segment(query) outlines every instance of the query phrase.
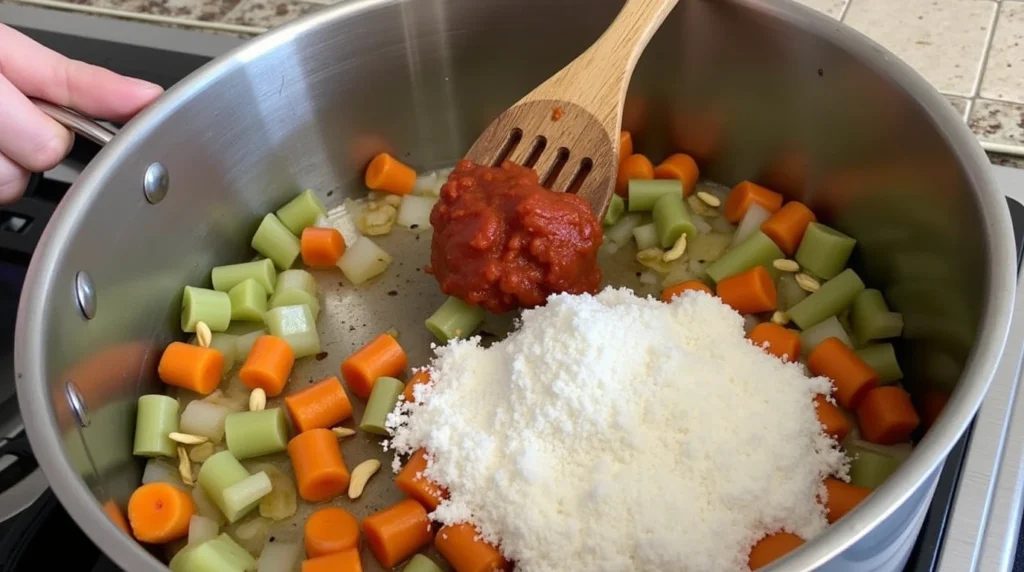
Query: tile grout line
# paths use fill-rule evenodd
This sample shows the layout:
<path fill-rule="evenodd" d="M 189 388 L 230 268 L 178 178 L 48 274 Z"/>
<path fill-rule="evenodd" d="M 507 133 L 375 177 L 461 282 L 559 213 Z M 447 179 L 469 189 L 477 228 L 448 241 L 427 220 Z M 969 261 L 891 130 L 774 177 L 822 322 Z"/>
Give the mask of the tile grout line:
<path fill-rule="evenodd" d="M 844 20 L 852 4 L 853 0 L 846 0 L 842 10 L 839 16 L 838 21 L 842 23 Z"/>
<path fill-rule="evenodd" d="M 995 12 L 991 21 L 991 26 L 987 35 L 980 65 L 972 91 L 973 95 L 968 98 L 965 113 L 965 122 L 970 130 L 970 119 L 978 100 L 982 99 L 981 90 L 990 57 L 1004 2 L 995 0 Z M 1024 144 L 1015 144 L 997 143 L 982 140 L 980 135 L 975 134 L 984 151 L 1020 157 L 1024 157 Z M 991 100 L 999 102 L 1001 100 Z"/>
<path fill-rule="evenodd" d="M 265 28 L 194 20 L 143 13 L 124 11 L 99 7 L 74 4 L 52 0 L 13 0 L 17 3 L 99 16 L 106 16 L 153 23 L 178 25 L 187 28 L 194 28 L 221 31 L 252 36 L 262 34 L 268 30 Z"/>
<path fill-rule="evenodd" d="M 987 35 L 984 46 L 979 68 L 975 78 L 970 97 L 972 100 L 976 98 L 980 97 L 980 91 L 983 81 L 986 69 L 994 41 L 995 34 L 1002 8 L 1002 2 L 993 2 L 994 6 L 994 13 L 990 22 L 990 28 Z"/>

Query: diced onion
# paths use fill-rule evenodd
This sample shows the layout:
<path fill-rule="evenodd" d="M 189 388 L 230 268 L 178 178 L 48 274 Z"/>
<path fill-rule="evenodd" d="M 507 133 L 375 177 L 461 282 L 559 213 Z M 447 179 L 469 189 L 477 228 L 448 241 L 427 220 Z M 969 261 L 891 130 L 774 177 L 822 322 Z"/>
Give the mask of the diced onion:
<path fill-rule="evenodd" d="M 701 216 L 697 215 L 691 215 L 691 220 L 694 225 L 696 229 L 698 234 L 707 234 L 711 232 L 712 228 L 710 224 Z"/>
<path fill-rule="evenodd" d="M 710 217 L 708 221 L 712 228 L 712 231 L 716 233 L 731 234 L 734 230 L 735 227 L 723 216 L 719 216 L 715 217 Z"/>
<path fill-rule="evenodd" d="M 621 247 L 633 239 L 633 230 L 643 222 L 643 216 L 639 213 L 628 213 L 622 217 L 619 221 L 604 231 L 604 236 L 607 242 Z"/>
<path fill-rule="evenodd" d="M 740 223 L 733 237 L 731 246 L 735 246 L 743 241 L 752 234 L 760 229 L 761 225 L 772 215 L 765 208 L 755 202 L 749 206 L 747 211 Z"/>
<path fill-rule="evenodd" d="M 150 459 L 145 466 L 142 478 L 142 484 L 157 483 L 165 483 L 170 484 L 182 490 L 187 490 L 180 478 L 177 468 L 162 460 L 156 459 Z"/>
<path fill-rule="evenodd" d="M 852 348 L 853 346 L 848 335 L 836 317 L 832 316 L 801 333 L 801 349 L 804 355 L 806 356 L 823 341 L 830 337 L 836 337 L 846 345 Z"/>
<path fill-rule="evenodd" d="M 417 176 L 412 193 L 419 196 L 435 197 L 439 197 L 441 187 L 447 179 L 447 175 L 441 176 L 437 170 L 432 172 L 424 173 Z"/>
<path fill-rule="evenodd" d="M 785 311 L 794 306 L 800 302 L 810 294 L 798 285 L 793 273 L 788 272 L 780 273 L 778 284 L 778 302 L 779 310 Z"/>
<path fill-rule="evenodd" d="M 180 428 L 182 432 L 206 437 L 215 442 L 221 442 L 224 436 L 224 424 L 226 416 L 233 411 L 224 406 L 204 401 L 193 401 L 187 405 L 181 415 Z"/>
<path fill-rule="evenodd" d="M 297 543 L 275 542 L 266 545 L 257 561 L 256 572 L 292 572 L 300 556 L 300 545 Z"/>
<path fill-rule="evenodd" d="M 430 228 L 430 215 L 436 200 L 435 198 L 412 195 L 408 195 L 403 197 L 397 213 L 397 224 L 404 227 L 414 230 L 424 230 Z"/>
<path fill-rule="evenodd" d="M 901 462 L 907 459 L 913 451 L 913 446 L 909 443 L 905 443 L 893 445 L 882 445 L 868 442 L 857 438 L 847 439 L 847 443 L 852 446 L 886 455 L 895 459 Z"/>
<path fill-rule="evenodd" d="M 358 217 L 361 216 L 363 208 L 360 204 L 350 200 L 346 200 L 343 204 L 330 209 L 326 217 L 322 216 L 317 218 L 316 226 L 323 228 L 333 228 L 339 231 L 342 235 L 347 246 L 353 244 L 361 235 L 355 222 Z"/>
<path fill-rule="evenodd" d="M 219 527 L 218 523 L 211 519 L 200 515 L 193 515 L 190 520 L 188 532 L 188 545 L 198 545 L 219 535 Z"/>
<path fill-rule="evenodd" d="M 297 495 L 296 486 L 289 477 L 272 465 L 264 464 L 257 468 L 266 473 L 271 482 L 272 491 L 260 500 L 259 511 L 261 516 L 277 521 L 290 518 L 297 512 Z"/>
<path fill-rule="evenodd" d="M 743 315 L 744 325 L 744 329 L 745 333 L 749 334 L 751 330 L 761 322 L 756 316 L 752 315 Z"/>
<path fill-rule="evenodd" d="M 270 527 L 270 520 L 260 517 L 256 517 L 236 527 L 234 537 L 240 546 L 241 546 L 254 556 L 259 556 L 269 535 Z"/>
<path fill-rule="evenodd" d="M 192 498 L 198 514 L 213 521 L 219 525 L 226 522 L 226 518 L 217 506 L 213 502 L 205 491 L 202 486 L 195 486 L 192 490 Z"/>
<path fill-rule="evenodd" d="M 691 261 L 686 264 L 679 265 L 674 268 L 666 275 L 662 281 L 662 287 L 666 288 L 686 281 L 696 279 L 696 274 L 690 268 L 695 265 L 695 261 Z"/>
<path fill-rule="evenodd" d="M 348 248 L 337 264 L 347 278 L 354 284 L 361 284 L 384 272 L 392 261 L 392 257 L 369 238 L 362 237 Z"/>
<path fill-rule="evenodd" d="M 658 277 L 656 274 L 649 272 L 642 272 L 639 277 L 639 281 L 643 284 L 648 285 L 653 285 L 658 283 Z"/>

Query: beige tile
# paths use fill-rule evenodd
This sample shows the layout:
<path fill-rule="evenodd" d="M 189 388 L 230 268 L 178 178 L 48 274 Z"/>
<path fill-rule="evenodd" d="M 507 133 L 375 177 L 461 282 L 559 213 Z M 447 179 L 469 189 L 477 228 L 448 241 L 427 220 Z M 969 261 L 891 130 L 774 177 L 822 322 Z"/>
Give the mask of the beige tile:
<path fill-rule="evenodd" d="M 220 20 L 224 23 L 271 28 L 282 25 L 305 15 L 324 8 L 324 4 L 292 0 L 241 0 L 237 7 Z"/>
<path fill-rule="evenodd" d="M 69 0 L 71 4 L 116 10 L 133 14 L 144 14 L 211 22 L 221 19 L 238 5 L 241 0 Z"/>
<path fill-rule="evenodd" d="M 979 99 L 975 101 L 969 121 L 970 127 L 980 140 L 984 142 L 1024 146 L 1024 104 L 1000 102 Z"/>
<path fill-rule="evenodd" d="M 968 99 L 962 97 L 946 95 L 946 98 L 953 107 L 960 115 L 966 119 L 966 112 L 968 104 Z"/>
<path fill-rule="evenodd" d="M 844 8 L 848 2 L 848 0 L 796 0 L 797 2 L 815 9 L 834 18 L 838 19 L 842 14 Z"/>
<path fill-rule="evenodd" d="M 979 73 L 985 44 L 998 3 L 988 0 L 853 0 L 843 21 L 881 44 L 911 65 L 938 89 L 946 93 L 971 96 Z"/>
<path fill-rule="evenodd" d="M 1020 169 L 1024 169 L 1024 157 L 989 152 L 988 156 L 992 164 Z"/>
<path fill-rule="evenodd" d="M 1024 102 L 1024 2 L 1005 1 L 1001 3 L 1000 11 L 987 64 L 985 69 L 980 93 L 981 97 L 1019 102 Z"/>

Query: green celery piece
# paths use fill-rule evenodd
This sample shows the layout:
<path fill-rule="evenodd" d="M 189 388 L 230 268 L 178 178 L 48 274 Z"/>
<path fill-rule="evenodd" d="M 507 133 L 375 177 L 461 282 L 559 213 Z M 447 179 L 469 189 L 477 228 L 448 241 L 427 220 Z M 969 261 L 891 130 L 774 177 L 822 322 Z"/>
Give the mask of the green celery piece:
<path fill-rule="evenodd" d="M 881 292 L 876 289 L 865 289 L 857 295 L 853 302 L 850 319 L 853 327 L 853 332 L 860 343 L 864 343 L 875 340 L 901 337 L 903 326 L 903 318 L 901 314 L 890 311 Z"/>
<path fill-rule="evenodd" d="M 277 274 L 273 261 L 267 258 L 261 260 L 244 263 L 220 266 L 216 267 L 212 270 L 211 275 L 214 290 L 228 292 L 233 288 L 246 280 L 251 279 L 255 281 L 269 294 L 274 293 L 274 286 L 277 280 Z"/>
<path fill-rule="evenodd" d="M 326 215 L 326 208 L 312 190 L 307 189 L 276 211 L 276 216 L 287 229 L 295 236 L 300 236 L 303 230 L 314 225 L 318 217 Z"/>
<path fill-rule="evenodd" d="M 292 347 L 296 359 L 313 355 L 319 353 L 321 348 L 319 336 L 316 327 L 316 322 L 308 305 L 293 305 L 273 308 L 267 311 L 264 316 L 264 321 L 271 335 L 282 338 Z"/>
<path fill-rule="evenodd" d="M 856 350 L 857 355 L 869 365 L 879 376 L 879 380 L 881 384 L 891 384 L 903 379 L 903 374 L 899 364 L 892 344 L 886 343 L 868 345 L 860 349 Z"/>
<path fill-rule="evenodd" d="M 167 436 L 172 432 L 178 432 L 178 413 L 179 405 L 177 400 L 168 396 L 155 394 L 139 396 L 137 411 L 134 440 L 133 454 L 137 456 L 150 457 L 164 456 L 169 457 L 177 457 L 176 444 Z"/>
<path fill-rule="evenodd" d="M 855 485 L 874 489 L 881 485 L 888 477 L 898 469 L 902 460 L 873 449 L 851 443 L 846 447 L 850 462 L 850 471 L 851 483 Z"/>
<path fill-rule="evenodd" d="M 442 572 L 442 569 L 436 563 L 426 556 L 418 554 L 411 558 L 402 570 L 402 572 Z"/>
<path fill-rule="evenodd" d="M 222 495 L 225 508 L 225 515 L 231 523 L 236 522 L 257 507 L 261 499 L 271 493 L 272 485 L 266 473 L 262 471 L 254 474 L 224 489 Z"/>
<path fill-rule="evenodd" d="M 629 212 L 649 211 L 653 209 L 656 202 L 666 194 L 678 196 L 681 201 L 683 197 L 683 188 L 682 181 L 671 179 L 655 179 L 653 180 L 629 180 L 628 185 L 628 208 Z"/>
<path fill-rule="evenodd" d="M 223 332 L 229 327 L 231 316 L 231 302 L 227 293 L 208 289 L 186 286 L 183 294 L 180 325 L 184 332 L 194 333 L 196 325 L 199 321 L 205 322 L 212 332 Z"/>
<path fill-rule="evenodd" d="M 234 522 L 225 503 L 223 494 L 225 489 L 248 478 L 250 474 L 229 451 L 221 451 L 211 456 L 202 464 L 197 477 L 197 485 L 203 488 L 209 498 L 231 522 Z"/>
<path fill-rule="evenodd" d="M 227 292 L 231 303 L 231 319 L 241 321 L 262 321 L 263 315 L 267 309 L 267 292 L 260 284 L 250 278 L 236 285 Z"/>
<path fill-rule="evenodd" d="M 286 306 L 305 305 L 309 307 L 313 317 L 314 321 L 318 320 L 320 312 L 320 305 L 318 299 L 303 290 L 292 288 L 283 289 L 279 288 L 271 298 L 268 303 L 270 309 Z"/>
<path fill-rule="evenodd" d="M 685 234 L 688 238 L 696 236 L 697 232 L 684 201 L 681 196 L 677 197 L 673 194 L 665 194 L 657 200 L 653 208 L 653 218 L 661 248 L 670 249 L 680 237 Z"/>
<path fill-rule="evenodd" d="M 451 296 L 425 321 L 426 328 L 444 345 L 452 339 L 470 337 L 484 320 L 485 312 L 482 308 L 471 305 L 458 298 Z"/>
<path fill-rule="evenodd" d="M 282 408 L 272 408 L 258 411 L 247 411 L 231 413 L 225 418 L 225 436 L 228 449 L 236 459 L 241 460 L 286 451 L 288 439 L 288 430 L 287 419 Z"/>
<path fill-rule="evenodd" d="M 774 278 L 778 274 L 773 265 L 774 260 L 786 257 L 771 238 L 760 231 L 756 231 L 739 244 L 719 258 L 706 269 L 709 277 L 717 283 L 729 277 L 740 273 L 759 265 L 764 266 Z"/>
<path fill-rule="evenodd" d="M 258 252 L 273 261 L 276 268 L 283 270 L 289 269 L 299 256 L 301 248 L 299 239 L 272 214 L 268 214 L 263 219 L 252 239 L 251 246 Z"/>
<path fill-rule="evenodd" d="M 851 269 L 847 269 L 842 272 L 820 286 L 818 290 L 788 310 L 787 313 L 796 325 L 803 329 L 807 329 L 831 316 L 835 316 L 851 305 L 859 293 L 864 290 L 863 280 Z"/>
<path fill-rule="evenodd" d="M 360 429 L 371 434 L 382 435 L 387 435 L 386 422 L 387 417 L 393 410 L 404 390 L 404 384 L 395 378 L 387 377 L 380 377 L 375 382 L 360 423 Z"/>
<path fill-rule="evenodd" d="M 651 248 L 655 248 L 660 246 L 660 242 L 655 223 L 653 222 L 647 224 L 635 227 L 633 231 L 633 235 L 636 242 L 638 251 L 642 251 Z"/>
<path fill-rule="evenodd" d="M 836 230 L 817 222 L 813 222 L 808 225 L 794 258 L 806 272 L 823 279 L 831 279 L 843 271 L 855 246 L 856 240 Z"/>
<path fill-rule="evenodd" d="M 625 203 L 621 196 L 614 193 L 602 221 L 603 226 L 611 226 L 617 223 L 622 218 L 625 213 Z"/>

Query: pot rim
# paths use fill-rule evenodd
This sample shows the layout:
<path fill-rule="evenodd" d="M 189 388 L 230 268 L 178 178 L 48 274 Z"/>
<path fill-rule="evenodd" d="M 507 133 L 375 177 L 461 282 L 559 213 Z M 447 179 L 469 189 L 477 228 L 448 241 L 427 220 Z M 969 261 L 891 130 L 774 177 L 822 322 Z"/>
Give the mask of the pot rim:
<path fill-rule="evenodd" d="M 816 569 L 859 540 L 889 516 L 934 475 L 975 414 L 992 379 L 1007 338 L 1014 300 L 1016 277 L 1015 250 L 1009 214 L 991 174 L 985 152 L 945 99 L 907 64 L 862 34 L 791 0 L 771 4 L 756 0 L 729 0 L 735 4 L 764 14 L 839 46 L 913 97 L 938 127 L 947 144 L 956 152 L 969 183 L 977 190 L 975 198 L 981 212 L 990 273 L 986 296 L 988 303 L 979 325 L 977 340 L 954 393 L 936 424 L 928 431 L 898 472 L 846 517 L 771 568 Z M 103 191 L 101 181 L 117 168 L 122 155 L 139 140 L 159 131 L 166 117 L 226 72 L 312 30 L 401 0 L 342 0 L 335 5 L 264 34 L 210 62 L 173 87 L 161 99 L 129 123 L 85 169 L 57 209 L 42 236 L 27 273 L 19 307 L 15 339 L 15 373 L 20 409 L 33 414 L 23 416 L 26 430 L 41 468 L 59 500 L 92 541 L 119 566 L 131 570 L 161 569 L 164 565 L 118 529 L 105 515 L 97 501 L 64 453 L 44 371 L 46 345 L 43 336 L 48 298 L 54 295 L 72 295 L 70 286 L 54 284 L 53 275 L 61 258 L 59 246 L 71 238 L 93 196 Z"/>

